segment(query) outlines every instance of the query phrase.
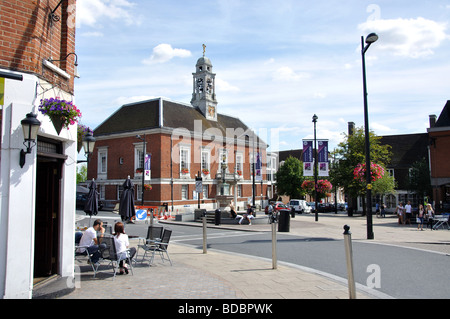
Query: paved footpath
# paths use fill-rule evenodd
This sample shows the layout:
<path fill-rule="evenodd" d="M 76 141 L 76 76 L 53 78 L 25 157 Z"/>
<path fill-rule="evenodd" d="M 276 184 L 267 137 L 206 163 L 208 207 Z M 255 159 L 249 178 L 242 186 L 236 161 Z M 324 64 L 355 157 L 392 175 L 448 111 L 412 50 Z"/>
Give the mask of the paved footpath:
<path fill-rule="evenodd" d="M 322 274 L 313 270 L 279 262 L 276 270 L 272 269 L 272 260 L 217 251 L 209 249 L 206 255 L 200 249 L 171 242 L 169 252 L 173 266 L 166 262 L 164 264 L 157 256 L 152 267 L 138 263 L 134 268 L 134 275 L 117 276 L 113 281 L 111 269 L 103 265 L 95 280 L 88 265 L 80 264 L 81 274 L 76 277 L 77 289 L 59 298 L 64 299 L 111 299 L 237 299 L 349 299 L 347 283 Z M 338 239 L 343 239 L 343 225 L 350 225 L 352 234 L 352 240 L 372 242 L 376 244 L 398 245 L 418 249 L 424 249 L 446 254 L 450 254 L 450 231 L 446 229 L 435 231 L 425 230 L 420 232 L 415 225 L 398 225 L 396 218 L 373 218 L 375 239 L 367 241 L 366 217 L 348 217 L 342 213 L 336 214 L 320 214 L 318 223 L 314 221 L 314 215 L 298 215 L 290 221 L 290 232 L 285 234 L 309 237 L 324 237 Z M 270 231 L 270 225 L 264 224 L 208 226 L 247 231 Z M 388 296 L 357 286 L 357 299 L 388 298 Z M 132 241 L 131 246 L 138 243 Z M 180 222 L 165 222 L 171 224 Z"/>

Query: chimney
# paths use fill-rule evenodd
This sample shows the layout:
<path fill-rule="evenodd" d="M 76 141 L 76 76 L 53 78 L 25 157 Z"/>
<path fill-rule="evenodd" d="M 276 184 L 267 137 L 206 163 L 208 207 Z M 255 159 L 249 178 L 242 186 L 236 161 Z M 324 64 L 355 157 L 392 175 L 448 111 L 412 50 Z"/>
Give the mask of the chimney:
<path fill-rule="evenodd" d="M 435 126 L 436 122 L 436 117 L 437 119 L 436 115 L 429 115 L 429 118 L 430 128 L 433 128 Z"/>
<path fill-rule="evenodd" d="M 353 122 L 348 122 L 348 135 L 351 136 L 354 134 L 355 127 L 355 123 Z"/>

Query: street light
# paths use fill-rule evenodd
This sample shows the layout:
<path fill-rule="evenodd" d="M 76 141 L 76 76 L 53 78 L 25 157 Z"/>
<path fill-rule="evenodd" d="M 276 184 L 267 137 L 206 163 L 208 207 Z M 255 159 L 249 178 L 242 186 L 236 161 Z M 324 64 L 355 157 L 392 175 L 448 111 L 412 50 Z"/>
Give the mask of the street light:
<path fill-rule="evenodd" d="M 20 153 L 20 159 L 19 163 L 22 169 L 24 167 L 25 163 L 26 154 L 32 154 L 32 148 L 36 145 L 36 141 L 38 132 L 41 122 L 37 120 L 37 115 L 33 113 L 28 113 L 25 118 L 21 122 L 24 138 L 24 145 L 28 149 L 25 151 L 22 149 Z"/>
<path fill-rule="evenodd" d="M 318 169 L 317 148 L 316 129 L 316 125 L 318 118 L 316 114 L 313 115 L 312 121 L 314 124 L 314 147 L 315 153 L 314 168 L 315 192 L 314 191 L 315 197 L 315 220 L 317 223 L 318 219 L 318 202 L 317 189 Z"/>
<path fill-rule="evenodd" d="M 378 35 L 374 33 L 370 33 L 366 38 L 365 44 L 364 41 L 364 36 L 361 37 L 362 57 L 363 79 L 364 112 L 365 126 L 365 142 L 366 164 L 366 181 L 367 185 L 366 196 L 366 207 L 367 211 L 366 215 L 367 219 L 367 239 L 374 239 L 373 227 L 372 218 L 372 200 L 371 187 L 372 189 L 371 180 L 371 173 L 370 166 L 371 162 L 370 155 L 370 138 L 368 113 L 367 90 L 366 76 L 365 55 L 366 52 L 371 45 L 378 40 Z"/>

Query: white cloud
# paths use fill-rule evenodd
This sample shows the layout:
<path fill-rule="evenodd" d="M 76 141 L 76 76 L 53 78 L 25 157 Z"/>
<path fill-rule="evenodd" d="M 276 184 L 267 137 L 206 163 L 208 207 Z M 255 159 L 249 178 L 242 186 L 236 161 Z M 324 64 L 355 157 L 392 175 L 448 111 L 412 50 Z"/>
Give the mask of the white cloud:
<path fill-rule="evenodd" d="M 182 49 L 175 49 L 169 44 L 160 44 L 154 48 L 151 57 L 142 61 L 145 64 L 164 63 L 169 61 L 175 57 L 179 57 L 184 58 L 189 57 L 193 54 L 188 50 Z"/>
<path fill-rule="evenodd" d="M 132 24 L 136 21 L 130 11 L 130 9 L 134 7 L 135 4 L 125 0 L 77 0 L 77 26 L 79 29 L 82 25 L 86 25 L 92 27 L 96 25 L 100 19 L 105 18 L 115 20 L 120 19 L 127 24 Z"/>
<path fill-rule="evenodd" d="M 306 73 L 297 73 L 292 69 L 289 67 L 282 67 L 278 69 L 277 69 L 274 74 L 273 76 L 273 80 L 277 81 L 290 82 L 295 82 L 299 81 L 303 79 L 306 79 L 310 77 L 310 75 Z"/>
<path fill-rule="evenodd" d="M 357 27 L 365 33 L 377 32 L 380 38 L 377 44 L 378 49 L 386 50 L 394 53 L 394 55 L 406 57 L 417 58 L 428 56 L 434 54 L 433 50 L 440 46 L 448 37 L 445 32 L 447 28 L 447 24 L 434 21 L 420 17 L 415 19 L 400 19 L 374 20 L 366 22 Z"/>
<path fill-rule="evenodd" d="M 234 86 L 227 82 L 219 78 L 216 78 L 216 91 L 221 92 L 238 92 L 241 90 L 236 86 Z"/>

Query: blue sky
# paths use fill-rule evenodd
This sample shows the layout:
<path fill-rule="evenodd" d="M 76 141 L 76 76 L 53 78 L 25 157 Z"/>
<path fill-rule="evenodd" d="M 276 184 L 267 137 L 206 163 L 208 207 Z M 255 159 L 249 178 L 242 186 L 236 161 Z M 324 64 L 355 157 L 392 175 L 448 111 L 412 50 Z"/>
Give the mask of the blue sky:
<path fill-rule="evenodd" d="M 259 133 L 271 146 L 272 151 L 302 148 L 302 139 L 313 138 L 312 115 L 318 114 L 317 139 L 330 139 L 330 150 L 342 141 L 348 122 L 354 122 L 358 128 L 364 126 L 361 55 L 361 37 L 373 32 L 379 34 L 379 40 L 371 46 L 366 55 L 369 98 L 370 129 L 378 135 L 410 134 L 426 132 L 430 114 L 439 115 L 450 96 L 450 29 L 450 1 L 374 1 L 323 1 L 279 0 L 273 1 L 237 0 L 195 1 L 187 0 L 77 0 L 77 38 L 78 72 L 81 77 L 75 80 L 76 105 L 83 111 L 82 123 L 94 129 L 123 104 L 162 96 L 180 102 L 189 103 L 192 95 L 192 74 L 197 60 L 203 53 L 202 44 L 206 44 L 206 56 L 211 59 L 216 75 L 216 90 L 219 112 L 237 117 Z"/>

